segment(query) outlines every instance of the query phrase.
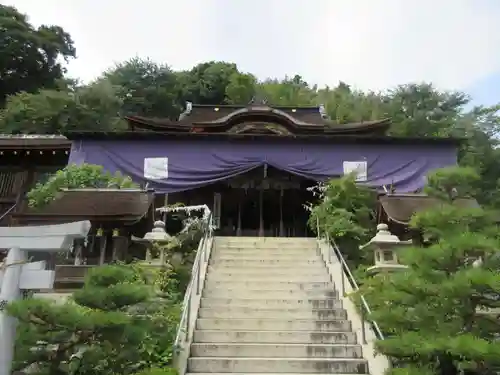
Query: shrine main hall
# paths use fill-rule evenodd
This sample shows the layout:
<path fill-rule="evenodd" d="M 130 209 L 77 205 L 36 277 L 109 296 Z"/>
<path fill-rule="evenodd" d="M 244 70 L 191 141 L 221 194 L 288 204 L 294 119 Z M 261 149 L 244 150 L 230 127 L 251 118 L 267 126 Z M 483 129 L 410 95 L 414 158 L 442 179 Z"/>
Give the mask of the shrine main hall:
<path fill-rule="evenodd" d="M 416 193 L 424 186 L 427 173 L 431 170 L 456 164 L 457 141 L 452 139 L 420 138 L 404 138 L 387 135 L 391 123 L 389 119 L 338 125 L 328 119 L 322 106 L 312 107 L 286 107 L 252 103 L 245 106 L 227 105 L 198 105 L 187 102 L 185 111 L 175 120 L 130 115 L 125 117 L 129 125 L 128 131 L 118 133 L 102 132 L 77 132 L 66 134 L 72 143 L 68 163 L 86 163 L 102 165 L 107 171 L 124 173 L 143 185 L 154 190 L 156 203 L 182 203 L 188 205 L 206 204 L 213 209 L 215 223 L 221 235 L 268 236 L 306 236 L 308 212 L 303 206 L 314 199 L 308 188 L 320 181 L 356 172 L 358 182 L 382 191 L 389 186 L 398 193 Z"/>

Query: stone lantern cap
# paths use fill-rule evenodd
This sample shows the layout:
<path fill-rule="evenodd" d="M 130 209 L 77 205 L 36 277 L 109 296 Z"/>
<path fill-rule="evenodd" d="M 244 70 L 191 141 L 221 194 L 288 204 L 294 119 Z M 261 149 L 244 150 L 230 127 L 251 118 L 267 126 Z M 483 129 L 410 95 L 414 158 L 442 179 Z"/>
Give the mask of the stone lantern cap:
<path fill-rule="evenodd" d="M 159 220 L 154 222 L 151 232 L 146 233 L 143 238 L 132 237 L 133 242 L 141 243 L 146 245 L 148 249 L 146 252 L 145 257 L 146 262 L 152 265 L 163 265 L 165 262 L 165 252 L 163 248 L 160 248 L 160 257 L 158 261 L 152 259 L 151 251 L 150 250 L 153 244 L 165 244 L 171 241 L 172 237 L 165 230 L 166 224 L 162 221 Z"/>
<path fill-rule="evenodd" d="M 374 250 L 382 248 L 390 248 L 394 247 L 411 245 L 412 244 L 411 240 L 405 241 L 401 241 L 397 236 L 392 234 L 389 230 L 387 224 L 377 224 L 377 233 L 369 242 L 364 245 L 360 246 L 360 249 L 370 250 Z"/>
<path fill-rule="evenodd" d="M 166 232 L 165 227 L 165 223 L 159 220 L 154 222 L 152 231 L 145 234 L 144 238 L 143 239 L 147 241 L 156 242 L 162 242 L 169 241 L 171 240 L 171 236 Z"/>

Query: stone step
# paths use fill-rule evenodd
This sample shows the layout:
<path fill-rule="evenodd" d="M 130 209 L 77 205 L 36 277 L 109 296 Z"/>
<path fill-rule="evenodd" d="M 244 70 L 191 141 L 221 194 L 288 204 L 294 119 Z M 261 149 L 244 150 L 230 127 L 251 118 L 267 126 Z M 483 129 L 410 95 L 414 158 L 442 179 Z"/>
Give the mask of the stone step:
<path fill-rule="evenodd" d="M 291 308 L 267 307 L 269 308 L 226 305 L 217 305 L 199 309 L 199 318 L 218 318 L 222 319 L 246 317 L 249 318 L 270 318 L 293 319 L 329 320 L 342 319 L 347 319 L 347 314 L 345 310 L 340 308 L 334 309 L 321 309 L 299 308 Z"/>
<path fill-rule="evenodd" d="M 220 270 L 235 270 L 239 272 L 242 271 L 254 271 L 263 272 L 277 270 L 282 270 L 285 272 L 290 272 L 295 271 L 306 270 L 310 272 L 328 272 L 324 264 L 318 263 L 312 264 L 303 262 L 287 263 L 270 263 L 262 262 L 251 264 L 241 264 L 235 263 L 233 264 L 222 262 L 218 260 L 214 260 L 209 263 L 209 269 Z"/>
<path fill-rule="evenodd" d="M 278 281 L 289 282 L 287 281 L 300 283 L 303 282 L 331 282 L 330 276 L 326 273 L 323 275 L 287 274 L 275 274 L 271 273 L 267 274 L 248 274 L 240 275 L 236 274 L 218 273 L 219 274 L 209 273 L 205 279 L 209 281 L 222 281 L 226 282 L 239 281 L 253 281 L 274 282 Z"/>
<path fill-rule="evenodd" d="M 360 345 L 319 344 L 267 344 L 245 343 L 196 343 L 191 345 L 190 355 L 194 357 L 266 357 L 299 358 L 303 357 L 308 358 L 362 358 L 362 349 Z"/>
<path fill-rule="evenodd" d="M 282 252 L 229 252 L 217 251 L 212 253 L 211 259 L 223 259 L 246 260 L 266 260 L 264 261 L 273 260 L 288 261 L 293 262 L 298 261 L 302 261 L 302 262 L 310 260 L 315 261 L 320 261 L 321 259 L 320 255 L 313 252 L 302 253 L 298 254 Z"/>
<path fill-rule="evenodd" d="M 195 329 L 193 340 L 194 343 L 276 343 L 274 344 L 282 343 L 286 344 L 290 343 L 305 344 L 358 344 L 357 340 L 356 333 L 352 332 L 319 332 L 297 331 L 234 331 L 206 330 L 200 331 Z"/>
<path fill-rule="evenodd" d="M 215 286 L 212 284 L 206 284 L 203 293 L 204 296 L 225 296 L 232 297 L 240 295 L 245 295 L 245 298 L 259 298 L 259 295 L 263 296 L 266 295 L 266 300 L 268 295 L 274 298 L 321 298 L 338 298 L 340 293 L 332 286 L 329 288 L 302 289 L 290 287 L 286 290 L 284 285 L 282 289 L 275 289 L 270 286 L 267 288 L 260 286 L 251 285 L 248 287 L 243 287 L 239 285 L 233 285 L 230 283 L 220 285 Z"/>
<path fill-rule="evenodd" d="M 216 244 L 223 243 L 246 243 L 250 242 L 255 243 L 298 243 L 298 242 L 305 243 L 315 243 L 317 242 L 316 238 L 312 237 L 263 237 L 241 236 L 226 236 L 222 237 L 217 235 L 216 240 Z"/>
<path fill-rule="evenodd" d="M 301 244 L 283 244 L 269 245 L 247 244 L 228 244 L 222 246 L 218 245 L 213 249 L 216 251 L 232 251 L 236 252 L 240 251 L 257 252 L 264 252 L 268 251 L 279 252 L 293 252 L 293 253 L 312 252 L 317 253 L 317 246 L 305 246 Z"/>
<path fill-rule="evenodd" d="M 306 331 L 311 332 L 322 331 L 329 332 L 333 331 L 338 332 L 347 332 L 351 331 L 351 323 L 347 320 L 305 320 L 263 319 L 255 319 L 249 318 L 231 319 L 199 318 L 196 322 L 196 330 L 226 330 L 249 331 L 281 330 L 286 331 Z"/>
<path fill-rule="evenodd" d="M 316 299 L 312 298 L 306 299 L 261 299 L 253 298 L 255 299 L 233 298 L 219 298 L 211 297 L 209 298 L 201 298 L 200 306 L 205 308 L 217 305 L 228 305 L 266 308 L 270 306 L 278 306 L 282 308 L 299 307 L 315 309 L 338 308 L 343 308 L 341 299 L 332 299 L 320 298 Z"/>
<path fill-rule="evenodd" d="M 205 288 L 209 289 L 218 288 L 226 288 L 228 287 L 244 289 L 258 289 L 281 290 L 323 290 L 325 289 L 332 290 L 336 289 L 334 283 L 330 282 L 304 282 L 282 281 L 256 281 L 234 280 L 229 281 L 207 281 L 205 284 Z"/>
<path fill-rule="evenodd" d="M 325 268 L 325 263 L 320 259 L 308 260 L 304 260 L 300 258 L 293 260 L 269 259 L 239 259 L 218 257 L 210 261 L 210 265 L 224 266 L 229 267 L 280 267 L 285 268 L 290 267 L 320 267 Z"/>
<path fill-rule="evenodd" d="M 227 288 L 222 287 L 212 288 L 205 287 L 203 291 L 203 297 L 232 298 L 240 296 L 246 298 L 265 298 L 267 299 L 276 298 L 339 298 L 338 292 L 333 289 L 329 290 L 328 289 L 304 290 L 282 290 L 260 289 L 250 289 L 229 287 L 229 283 Z"/>
<path fill-rule="evenodd" d="M 289 268 L 277 267 L 259 267 L 249 268 L 240 267 L 242 268 L 231 267 L 209 266 L 208 271 L 208 275 L 232 275 L 236 278 L 246 277 L 246 275 L 251 276 L 263 276 L 271 274 L 276 275 L 280 275 L 286 279 L 291 275 L 294 276 L 302 275 L 307 276 L 329 276 L 325 267 L 304 268 L 300 267 Z"/>
<path fill-rule="evenodd" d="M 220 357 L 216 358 L 212 357 L 195 357 L 188 360 L 188 372 L 198 373 L 200 372 L 211 373 L 215 372 L 228 373 L 295 373 L 319 373 L 323 374 L 327 373 L 342 374 L 368 374 L 368 366 L 366 361 L 362 359 L 314 358 L 242 358 Z"/>

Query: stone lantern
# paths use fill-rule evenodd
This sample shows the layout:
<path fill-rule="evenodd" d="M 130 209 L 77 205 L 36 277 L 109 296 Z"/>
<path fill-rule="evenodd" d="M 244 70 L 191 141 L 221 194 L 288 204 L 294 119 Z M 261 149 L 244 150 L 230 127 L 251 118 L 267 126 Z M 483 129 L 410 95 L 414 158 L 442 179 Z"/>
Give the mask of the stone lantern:
<path fill-rule="evenodd" d="M 407 241 L 400 241 L 398 237 L 390 233 L 387 224 L 379 224 L 377 227 L 377 233 L 367 244 L 360 246 L 360 250 L 370 250 L 374 252 L 374 266 L 368 268 L 368 272 L 373 274 L 381 272 L 402 270 L 408 267 L 400 264 L 398 258 L 396 249 L 413 244 L 411 240 Z"/>
<path fill-rule="evenodd" d="M 143 238 L 133 238 L 134 241 L 140 243 L 145 243 L 148 247 L 146 255 L 146 261 L 152 264 L 151 252 L 150 250 L 153 244 L 157 244 L 162 245 L 166 244 L 172 240 L 172 237 L 166 232 L 165 227 L 165 223 L 162 221 L 155 221 L 153 225 L 152 231 L 145 234 Z M 160 251 L 159 265 L 164 265 L 165 261 L 165 254 L 163 248 Z"/>

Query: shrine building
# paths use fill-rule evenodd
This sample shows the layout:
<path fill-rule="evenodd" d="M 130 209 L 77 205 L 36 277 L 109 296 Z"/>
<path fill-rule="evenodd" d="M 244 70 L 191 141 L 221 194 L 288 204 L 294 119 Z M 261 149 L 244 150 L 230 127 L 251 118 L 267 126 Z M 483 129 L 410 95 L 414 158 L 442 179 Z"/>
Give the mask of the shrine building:
<path fill-rule="evenodd" d="M 387 135 L 390 119 L 338 125 L 328 119 L 322 106 L 310 107 L 285 107 L 253 102 L 248 105 L 199 105 L 187 103 L 185 110 L 176 121 L 132 115 L 125 117 L 129 125 L 128 131 L 118 133 L 102 132 L 73 132 L 64 135 L 72 142 L 68 163 L 87 163 L 101 165 L 112 173 L 117 171 L 130 176 L 145 188 L 154 190 L 156 206 L 177 203 L 192 205 L 206 204 L 212 209 L 219 235 L 264 236 L 309 236 L 307 226 L 308 212 L 304 209 L 305 204 L 314 200 L 307 188 L 321 181 L 355 172 L 359 182 L 382 192 L 389 187 L 398 194 L 419 192 L 426 182 L 426 174 L 431 170 L 456 164 L 458 141 L 454 139 L 432 138 L 404 138 Z"/>

